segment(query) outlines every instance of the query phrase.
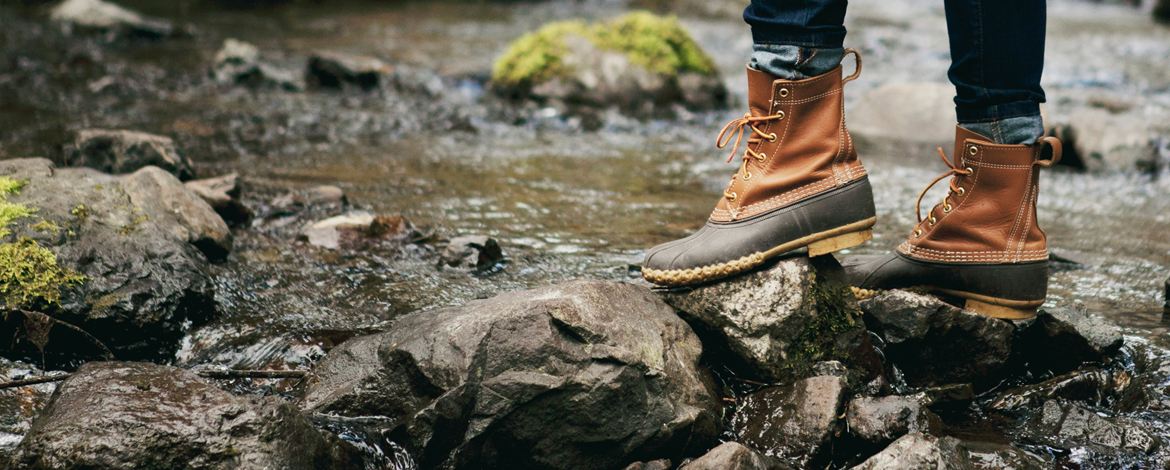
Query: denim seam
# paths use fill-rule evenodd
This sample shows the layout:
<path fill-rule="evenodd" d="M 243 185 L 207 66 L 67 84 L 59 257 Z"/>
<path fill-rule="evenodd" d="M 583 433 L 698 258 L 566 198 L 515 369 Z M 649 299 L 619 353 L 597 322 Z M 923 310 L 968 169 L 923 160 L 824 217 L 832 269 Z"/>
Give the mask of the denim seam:
<path fill-rule="evenodd" d="M 975 119 L 967 120 L 959 120 L 960 123 L 988 123 L 1000 121 L 1012 118 L 1021 117 L 1026 117 L 1039 116 L 1039 113 L 1027 113 L 1023 114 L 1014 114 L 1005 116 L 997 117 L 992 117 Z"/>

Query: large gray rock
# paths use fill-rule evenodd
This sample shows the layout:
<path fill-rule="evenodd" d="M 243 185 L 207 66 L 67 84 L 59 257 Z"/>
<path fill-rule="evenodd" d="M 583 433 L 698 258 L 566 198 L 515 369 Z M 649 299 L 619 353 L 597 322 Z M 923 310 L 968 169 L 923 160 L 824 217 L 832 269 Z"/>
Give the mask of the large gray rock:
<path fill-rule="evenodd" d="M 822 468 L 832 449 L 830 442 L 838 432 L 842 406 L 846 392 L 846 382 L 844 378 L 833 376 L 818 376 L 798 381 L 791 385 L 767 388 L 743 398 L 731 424 L 738 441 L 761 451 L 765 456 L 777 458 L 791 463 L 798 468 Z"/>
<path fill-rule="evenodd" d="M 56 254 L 58 264 L 88 277 L 83 283 L 62 290 L 60 304 L 41 307 L 58 319 L 77 325 L 110 347 L 119 358 L 155 359 L 173 354 L 184 331 L 207 320 L 215 312 L 213 284 L 210 279 L 208 257 L 221 255 L 231 245 L 231 235 L 208 204 L 189 191 L 172 175 L 151 166 L 124 177 L 110 176 L 88 168 L 57 169 L 46 159 L 0 160 L 0 174 L 28 182 L 17 195 L 10 195 L 7 200 L 38 209 L 34 217 L 16 219 L 10 227 L 12 233 L 0 242 L 14 242 L 26 237 Z M 51 328 L 45 352 L 49 360 L 72 361 L 81 358 L 101 357 L 90 341 L 65 328 Z M 11 315 L 8 322 L 0 323 L 0 334 L 18 341 L 3 343 L 4 354 L 41 358 L 41 354 L 26 340 L 27 336 L 14 331 L 25 327 Z"/>
<path fill-rule="evenodd" d="M 927 408 L 917 397 L 889 396 L 878 398 L 859 397 L 849 402 L 846 411 L 846 423 L 850 432 L 862 440 L 879 444 L 886 444 L 904 435 L 915 433 L 931 434 L 942 429 L 942 420 Z"/>
<path fill-rule="evenodd" d="M 235 396 L 182 369 L 145 363 L 93 362 L 84 365 L 60 385 L 13 455 L 12 462 L 19 468 L 74 469 L 169 468 L 200 469 L 333 469 L 360 468 L 360 458 L 353 447 L 318 431 L 294 406 L 277 397 Z"/>
<path fill-rule="evenodd" d="M 174 31 L 174 26 L 169 20 L 147 17 L 140 13 L 103 0 L 65 0 L 50 10 L 50 18 L 54 21 L 67 25 L 72 30 L 87 29 L 114 33 L 120 35 L 131 35 L 155 38 L 170 36 Z"/>
<path fill-rule="evenodd" d="M 664 300 L 695 328 L 707 347 L 733 357 L 723 362 L 732 368 L 767 381 L 785 381 L 808 376 L 817 362 L 837 360 L 860 372 L 864 380 L 872 380 L 880 374 L 881 365 L 860 317 L 860 311 L 848 286 L 838 280 L 840 265 L 830 256 L 814 258 L 794 257 L 781 260 L 773 266 L 716 283 L 691 289 L 678 289 L 660 292 Z"/>
<path fill-rule="evenodd" d="M 1100 108 L 1086 107 L 1071 114 L 1061 137 L 1074 152 L 1079 163 L 1089 170 L 1111 172 L 1145 169 L 1157 164 L 1159 159 L 1159 137 L 1170 136 L 1170 121 L 1164 116 L 1148 116 L 1136 110 L 1116 113 Z"/>
<path fill-rule="evenodd" d="M 848 111 L 847 126 L 854 143 L 860 153 L 881 158 L 894 158 L 903 163 L 937 163 L 937 148 L 941 147 L 949 152 L 952 148 L 955 135 L 954 87 L 950 84 L 936 83 L 886 83 L 870 90 Z"/>
<path fill-rule="evenodd" d="M 1115 327 L 1106 323 L 1102 319 L 1089 315 L 1083 308 L 1057 307 L 1039 310 L 1035 321 L 1024 331 L 1020 344 L 1030 364 L 1034 368 L 1059 374 L 1077 369 L 1085 362 L 1098 362 L 1115 353 L 1121 348 L 1123 341 L 1120 331 Z"/>
<path fill-rule="evenodd" d="M 131 173 L 147 166 L 156 166 L 173 174 L 183 181 L 193 178 L 193 172 L 190 160 L 179 153 L 173 140 L 168 137 L 127 130 L 85 129 L 77 132 L 73 141 L 64 145 L 63 150 L 64 164 L 70 167 L 87 167 L 111 174 L 120 174 Z"/>
<path fill-rule="evenodd" d="M 1084 446 L 1094 451 L 1107 453 L 1120 451 L 1144 453 L 1150 453 L 1158 449 L 1161 444 L 1160 440 L 1137 421 L 1125 418 L 1102 416 L 1095 412 L 1068 401 L 1058 399 L 1045 402 L 1040 413 L 1030 420 L 1018 434 L 1027 442 L 1063 449 L 1071 449 Z"/>
<path fill-rule="evenodd" d="M 784 467 L 778 463 L 741 444 L 730 440 L 718 446 L 702 456 L 685 465 L 681 466 L 678 470 L 778 470 Z"/>
<path fill-rule="evenodd" d="M 950 437 L 937 437 L 917 433 L 906 435 L 895 441 L 882 451 L 856 466 L 851 470 L 971 470 L 972 465 L 961 440 Z"/>
<path fill-rule="evenodd" d="M 1015 327 L 1011 323 L 954 307 L 934 297 L 900 290 L 889 290 L 860 302 L 867 327 L 883 339 L 885 357 L 901 370 L 907 383 L 913 386 L 934 386 L 953 383 L 971 383 L 977 391 L 987 389 L 997 384 L 1006 372 L 1005 367 L 1011 355 Z"/>
<path fill-rule="evenodd" d="M 702 346 L 688 325 L 647 289 L 629 284 L 599 281 L 576 281 L 533 290 L 511 292 L 458 307 L 415 313 L 401 318 L 385 333 L 352 339 L 335 348 L 313 368 L 303 400 L 304 409 L 346 416 L 386 416 L 398 423 L 390 433 L 412 450 L 422 468 L 515 468 L 614 469 L 642 455 L 694 452 L 714 439 L 721 409 L 709 378 L 698 366 Z"/>

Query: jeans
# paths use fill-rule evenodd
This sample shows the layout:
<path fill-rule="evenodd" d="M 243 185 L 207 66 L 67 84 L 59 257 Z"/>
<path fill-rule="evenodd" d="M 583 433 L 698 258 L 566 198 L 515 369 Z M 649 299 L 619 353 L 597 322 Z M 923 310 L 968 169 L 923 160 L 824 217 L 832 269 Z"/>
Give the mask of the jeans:
<path fill-rule="evenodd" d="M 1039 104 L 1046 100 L 1040 84 L 1043 61 L 1046 19 L 1046 4 L 1044 0 L 944 0 L 952 61 L 947 75 L 956 88 L 956 115 L 961 126 L 1004 144 L 1032 144 L 1044 133 L 1039 114 Z M 843 24 L 848 0 L 752 0 L 742 16 L 751 25 L 755 51 L 749 66 L 786 79 L 801 79 L 826 73 L 836 67 L 843 53 L 843 41 L 847 31 Z"/>

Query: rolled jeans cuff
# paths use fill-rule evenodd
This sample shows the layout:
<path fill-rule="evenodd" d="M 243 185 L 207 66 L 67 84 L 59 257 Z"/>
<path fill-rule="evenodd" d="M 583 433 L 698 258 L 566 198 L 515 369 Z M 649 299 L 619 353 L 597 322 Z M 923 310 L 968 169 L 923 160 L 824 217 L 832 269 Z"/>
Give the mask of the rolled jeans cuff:
<path fill-rule="evenodd" d="M 753 43 L 759 45 L 788 45 L 821 49 L 829 49 L 842 48 L 846 32 L 804 33 L 796 34 L 786 33 L 760 28 L 752 27 Z"/>
<path fill-rule="evenodd" d="M 995 121 L 1013 117 L 1028 116 L 1040 116 L 1039 103 L 1035 101 L 1027 100 L 995 105 L 989 107 L 979 108 L 975 108 L 967 106 L 956 106 L 956 115 L 959 123 L 974 123 Z"/>

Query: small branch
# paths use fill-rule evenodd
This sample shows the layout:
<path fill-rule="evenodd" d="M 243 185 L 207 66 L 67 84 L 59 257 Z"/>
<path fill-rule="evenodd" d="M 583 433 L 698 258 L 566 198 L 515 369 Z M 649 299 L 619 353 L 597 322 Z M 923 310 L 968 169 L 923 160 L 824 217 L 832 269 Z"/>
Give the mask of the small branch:
<path fill-rule="evenodd" d="M 199 370 L 195 372 L 202 377 L 218 379 L 259 378 L 302 378 L 306 376 L 307 371 L 289 370 Z"/>
<path fill-rule="evenodd" d="M 72 375 L 67 373 L 65 374 L 61 374 L 50 376 L 37 377 L 33 378 L 17 380 L 8 382 L 0 383 L 0 389 L 4 389 L 39 384 L 65 380 Z"/>
<path fill-rule="evenodd" d="M 57 324 L 71 329 L 81 334 L 102 350 L 106 356 L 106 360 L 117 360 L 111 350 L 98 339 L 86 331 L 75 325 L 52 317 L 41 312 L 37 312 L 14 308 L 7 308 L 4 310 L 11 312 L 17 312 L 28 317 L 32 315 L 41 315 Z"/>

